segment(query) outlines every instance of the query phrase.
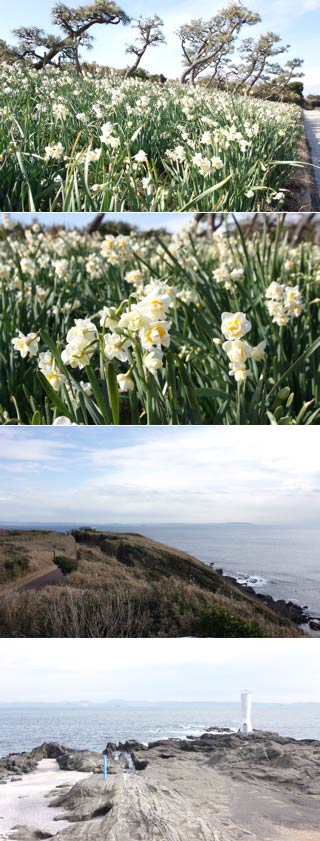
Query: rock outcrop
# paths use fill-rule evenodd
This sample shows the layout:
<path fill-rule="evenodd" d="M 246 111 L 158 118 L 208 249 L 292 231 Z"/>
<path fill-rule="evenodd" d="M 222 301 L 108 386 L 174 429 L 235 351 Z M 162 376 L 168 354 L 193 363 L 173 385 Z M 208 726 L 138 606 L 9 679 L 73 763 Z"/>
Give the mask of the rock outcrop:
<path fill-rule="evenodd" d="M 106 746 L 112 772 L 106 781 L 95 772 L 69 789 L 50 793 L 49 807 L 62 808 L 57 817 L 57 835 L 39 834 L 32 827 L 18 827 L 8 836 L 15 841 L 33 841 L 53 837 L 58 841 L 160 841 L 276 841 L 294 841 L 300 831 L 303 838 L 313 841 L 319 838 L 318 823 L 320 796 L 320 742 L 315 740 L 296 740 L 266 732 L 255 732 L 248 737 L 234 733 L 216 733 L 211 729 L 197 738 L 158 740 L 147 747 L 137 742 L 129 742 L 116 746 L 121 756 L 116 762 L 113 756 L 114 744 Z M 60 751 L 56 761 L 71 764 L 71 756 L 82 752 L 52 746 Z M 135 773 L 123 773 L 126 764 L 125 755 L 129 749 L 135 768 Z M 58 826 L 59 820 L 67 820 L 71 825 L 60 832 Z M 45 750 L 42 746 L 32 753 L 31 761 Z"/>
<path fill-rule="evenodd" d="M 0 782 L 22 774 L 30 773 L 36 769 L 39 762 L 43 759 L 56 759 L 61 770 L 76 771 L 80 771 L 90 773 L 98 773 L 102 772 L 103 764 L 102 756 L 98 752 L 86 750 L 75 750 L 60 745 L 56 743 L 45 743 L 29 752 L 23 752 L 19 754 L 10 754 L 6 757 L 0 759 Z"/>

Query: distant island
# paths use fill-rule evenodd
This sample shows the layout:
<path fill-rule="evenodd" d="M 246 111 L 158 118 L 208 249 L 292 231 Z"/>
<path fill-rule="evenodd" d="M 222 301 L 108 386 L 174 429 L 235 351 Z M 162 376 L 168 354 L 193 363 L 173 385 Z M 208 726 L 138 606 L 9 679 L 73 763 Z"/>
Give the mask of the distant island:
<path fill-rule="evenodd" d="M 177 637 L 183 636 L 206 637 L 288 637 L 304 635 L 299 626 L 303 619 L 303 613 L 297 605 L 256 594 L 252 588 L 244 587 L 231 578 L 182 551 L 174 549 L 139 534 L 98 531 L 90 527 L 63 533 L 46 530 L 21 530 L 9 529 L 0 531 L 0 636 L 5 637 Z"/>

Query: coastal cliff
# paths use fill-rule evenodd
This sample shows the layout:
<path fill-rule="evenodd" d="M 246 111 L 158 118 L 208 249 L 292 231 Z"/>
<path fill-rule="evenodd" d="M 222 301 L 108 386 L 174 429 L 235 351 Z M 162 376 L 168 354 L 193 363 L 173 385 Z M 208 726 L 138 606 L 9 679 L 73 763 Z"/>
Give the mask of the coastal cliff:
<path fill-rule="evenodd" d="M 190 555 L 135 533 L 119 533 L 82 528 L 65 535 L 47 531 L 37 532 L 8 530 L 0 532 L 0 568 L 2 562 L 2 578 L 10 560 L 18 558 L 19 562 L 0 588 L 0 636 L 57 637 L 176 637 L 181 636 L 210 637 L 302 636 L 297 623 L 301 618 L 298 607 L 282 602 L 273 602 L 272 598 L 258 596 Z M 20 562 L 27 552 L 29 573 Z M 44 566 L 40 566 L 43 552 Z"/>

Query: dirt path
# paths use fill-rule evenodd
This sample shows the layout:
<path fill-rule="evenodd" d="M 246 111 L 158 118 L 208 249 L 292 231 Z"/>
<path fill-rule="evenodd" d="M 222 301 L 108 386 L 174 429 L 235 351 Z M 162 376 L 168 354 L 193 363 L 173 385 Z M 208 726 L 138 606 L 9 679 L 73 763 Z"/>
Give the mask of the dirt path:
<path fill-rule="evenodd" d="M 314 165 L 319 168 L 314 170 L 314 176 L 316 184 L 318 196 L 318 207 L 312 209 L 319 210 L 320 206 L 320 110 L 316 110 L 312 111 L 304 111 L 304 121 L 308 143 L 310 148 L 311 158 Z"/>

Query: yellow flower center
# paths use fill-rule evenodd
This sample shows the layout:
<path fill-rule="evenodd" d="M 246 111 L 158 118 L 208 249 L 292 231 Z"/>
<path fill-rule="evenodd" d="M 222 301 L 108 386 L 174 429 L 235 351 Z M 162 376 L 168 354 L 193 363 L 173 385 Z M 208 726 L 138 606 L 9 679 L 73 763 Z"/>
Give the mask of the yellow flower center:
<path fill-rule="evenodd" d="M 149 340 L 153 340 L 157 338 L 161 339 L 162 338 L 166 335 L 166 331 L 164 327 L 160 325 L 156 326 L 158 327 L 152 327 L 148 330 L 147 335 L 147 339 Z"/>
<path fill-rule="evenodd" d="M 239 320 L 238 319 L 234 319 L 234 320 L 228 322 L 227 327 L 228 327 L 228 331 L 234 335 L 235 335 L 239 332 L 240 328 Z"/>

